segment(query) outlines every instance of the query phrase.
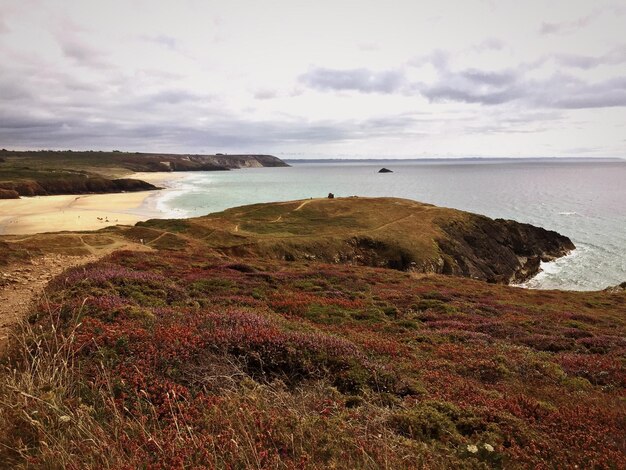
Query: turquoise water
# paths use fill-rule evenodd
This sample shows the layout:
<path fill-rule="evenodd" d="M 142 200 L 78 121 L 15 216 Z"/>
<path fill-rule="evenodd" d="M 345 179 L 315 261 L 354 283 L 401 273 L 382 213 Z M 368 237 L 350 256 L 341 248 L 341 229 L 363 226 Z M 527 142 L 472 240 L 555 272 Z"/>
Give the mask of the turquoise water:
<path fill-rule="evenodd" d="M 269 168 L 245 169 L 227 172 L 202 172 L 190 174 L 175 183 L 174 189 L 159 196 L 156 206 L 170 217 L 198 216 L 236 206 L 261 202 L 281 201 L 326 196 L 330 191 L 337 196 L 389 196 L 402 197 L 483 214 L 492 217 L 508 218 L 541 226 L 569 236 L 578 247 L 573 254 L 555 262 L 543 265 L 544 271 L 527 283 L 527 287 L 590 290 L 600 289 L 626 281 L 626 162 L 559 162 L 551 161 L 529 162 L 475 161 L 413 162 L 389 161 L 382 163 L 293 163 L 292 168 Z M 389 167 L 394 173 L 378 174 L 381 166 Z"/>

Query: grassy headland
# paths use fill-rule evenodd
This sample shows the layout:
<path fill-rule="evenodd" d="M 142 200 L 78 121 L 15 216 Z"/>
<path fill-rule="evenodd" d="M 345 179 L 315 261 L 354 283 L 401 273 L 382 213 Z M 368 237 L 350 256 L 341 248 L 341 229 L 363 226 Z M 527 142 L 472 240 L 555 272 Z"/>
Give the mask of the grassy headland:
<path fill-rule="evenodd" d="M 210 248 L 229 255 L 242 256 L 260 256 L 293 261 L 313 260 L 392 268 L 402 270 L 460 275 L 493 282 L 506 283 L 523 280 L 536 274 L 541 260 L 547 261 L 564 255 L 576 247 L 568 238 L 557 233 L 517 222 L 490 218 L 470 213 L 397 198 L 354 198 L 315 199 L 238 207 L 203 217 L 185 220 L 152 220 L 138 224 L 131 232 L 149 240 L 162 235 L 163 231 L 170 232 L 172 237 L 185 234 L 200 239 Z"/>
<path fill-rule="evenodd" d="M 626 336 L 626 292 L 622 289 L 598 292 L 532 291 L 450 275 L 418 273 L 409 262 L 406 271 L 378 267 L 386 254 L 396 260 L 395 250 L 404 250 L 414 263 L 445 255 L 459 267 L 485 254 L 485 234 L 498 233 L 499 249 L 519 253 L 522 239 L 529 256 L 556 256 L 568 249 L 567 238 L 516 224 L 401 200 L 343 199 L 248 206 L 188 221 L 152 221 L 137 227 L 110 229 L 93 234 L 64 234 L 5 239 L 15 259 L 38 255 L 32 249 L 62 253 L 74 238 L 76 250 L 85 249 L 79 237 L 142 239 L 152 252 L 119 251 L 98 262 L 64 272 L 48 285 L 45 299 L 35 307 L 0 384 L 0 461 L 21 468 L 397 468 L 623 468 L 626 464 L 626 409 L 624 405 Z M 372 238 L 361 258 L 328 258 L 355 236 Z M 458 258 L 449 247 L 464 243 L 472 249 Z"/>
<path fill-rule="evenodd" d="M 56 151 L 17 151 L 1 150 L 0 155 L 0 198 L 13 198 L 21 196 L 64 194 L 108 193 L 113 192 L 152 190 L 157 188 L 149 183 L 122 177 L 137 172 L 204 171 L 224 171 L 237 168 L 268 166 L 288 166 L 276 157 L 265 155 L 184 155 L 145 153 Z"/>

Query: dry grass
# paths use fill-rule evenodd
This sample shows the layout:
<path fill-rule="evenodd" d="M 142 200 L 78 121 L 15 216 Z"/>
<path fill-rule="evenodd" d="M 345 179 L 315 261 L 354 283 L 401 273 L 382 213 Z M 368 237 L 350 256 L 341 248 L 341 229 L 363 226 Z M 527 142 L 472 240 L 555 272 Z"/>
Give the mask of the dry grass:
<path fill-rule="evenodd" d="M 359 415 L 358 426 L 347 426 L 339 419 L 329 421 L 319 417 L 339 412 L 336 404 L 343 399 L 336 389 L 323 380 L 293 390 L 279 380 L 268 383 L 260 383 L 252 379 L 235 360 L 226 359 L 209 371 L 197 371 L 197 380 L 203 382 L 206 390 L 219 391 L 219 405 L 208 410 L 204 429 L 200 432 L 187 416 L 189 409 L 198 405 L 173 391 L 167 393 L 169 414 L 163 415 L 163 407 L 152 403 L 146 392 L 140 390 L 133 399 L 143 402 L 142 414 L 138 415 L 123 406 L 116 398 L 114 380 L 104 364 L 99 365 L 97 376 L 87 381 L 77 361 L 76 334 L 81 325 L 82 307 L 75 310 L 73 318 L 62 320 L 61 309 L 43 301 L 38 310 L 45 311 L 35 327 L 26 321 L 19 325 L 13 337 L 12 354 L 4 363 L 0 372 L 0 466 L 18 469 L 38 469 L 145 468 L 146 451 L 153 457 L 149 468 L 172 468 L 177 453 L 188 454 L 189 447 L 200 449 L 195 459 L 196 468 L 318 468 L 322 460 L 326 468 L 401 468 L 416 468 L 428 464 L 428 468 L 447 468 L 445 460 L 431 455 L 411 442 L 392 435 L 386 424 L 391 414 L 391 410 L 374 405 L 374 396 L 364 397 L 363 405 L 350 414 Z M 287 450 L 282 457 L 272 456 L 264 444 L 268 439 Z M 181 459 L 177 467 L 187 468 Z"/>

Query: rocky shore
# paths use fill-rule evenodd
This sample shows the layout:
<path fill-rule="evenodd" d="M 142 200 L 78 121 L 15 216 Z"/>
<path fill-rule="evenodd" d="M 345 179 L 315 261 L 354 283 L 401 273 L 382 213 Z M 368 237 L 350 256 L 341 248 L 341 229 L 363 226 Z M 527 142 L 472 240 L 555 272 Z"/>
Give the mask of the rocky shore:
<path fill-rule="evenodd" d="M 445 274 L 451 274 L 500 283 L 520 283 L 536 275 L 540 270 L 540 263 L 554 260 L 566 255 L 576 248 L 569 238 L 556 232 L 510 220 L 494 219 L 473 214 L 469 223 L 454 221 L 441 223 L 440 227 L 449 237 L 437 240 L 441 250 L 443 264 L 438 272 Z"/>

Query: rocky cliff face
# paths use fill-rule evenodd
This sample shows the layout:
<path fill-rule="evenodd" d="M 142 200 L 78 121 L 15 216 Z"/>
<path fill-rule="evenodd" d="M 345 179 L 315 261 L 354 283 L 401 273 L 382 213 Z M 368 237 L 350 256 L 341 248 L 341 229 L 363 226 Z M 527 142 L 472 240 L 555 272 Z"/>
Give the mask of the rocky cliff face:
<path fill-rule="evenodd" d="M 469 222 L 441 221 L 439 225 L 448 237 L 437 239 L 442 256 L 441 273 L 458 275 L 500 283 L 522 282 L 539 273 L 541 261 L 551 261 L 565 255 L 576 248 L 569 238 L 552 231 L 515 221 L 499 219 L 493 220 L 483 216 L 473 215 Z"/>
<path fill-rule="evenodd" d="M 23 180 L 12 182 L 0 182 L 0 198 L 3 198 L 1 194 L 6 194 L 8 198 L 17 198 L 17 196 L 31 196 L 73 194 L 110 193 L 141 191 L 159 189 L 151 184 L 140 180 L 132 179 L 118 179 L 112 180 L 99 177 L 77 177 L 62 177 L 54 179 L 32 180 Z"/>
<path fill-rule="evenodd" d="M 4 189 L 0 189 L 0 199 L 17 199 L 19 198 L 19 194 L 17 191 L 13 190 Z"/>

